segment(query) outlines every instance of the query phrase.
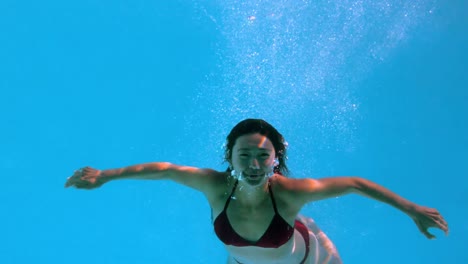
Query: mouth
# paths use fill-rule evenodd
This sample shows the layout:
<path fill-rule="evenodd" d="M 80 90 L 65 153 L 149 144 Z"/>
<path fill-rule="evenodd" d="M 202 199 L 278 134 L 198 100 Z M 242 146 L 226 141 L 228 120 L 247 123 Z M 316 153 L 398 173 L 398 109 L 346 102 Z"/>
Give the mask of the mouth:
<path fill-rule="evenodd" d="M 252 174 L 244 173 L 244 177 L 251 180 L 256 180 L 264 177 L 266 175 L 264 174 L 259 173 L 255 174 Z"/>

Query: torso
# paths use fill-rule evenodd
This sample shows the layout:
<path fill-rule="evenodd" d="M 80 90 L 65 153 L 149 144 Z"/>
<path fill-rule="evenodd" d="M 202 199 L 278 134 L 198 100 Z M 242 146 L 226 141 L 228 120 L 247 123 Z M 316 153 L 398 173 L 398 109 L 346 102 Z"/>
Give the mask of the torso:
<path fill-rule="evenodd" d="M 233 229 L 239 236 L 248 241 L 255 242 L 262 238 L 275 216 L 274 206 L 267 188 L 266 192 L 260 202 L 254 205 L 247 205 L 236 199 L 231 199 L 227 208 L 226 213 L 229 222 Z M 290 255 L 294 248 L 294 242 L 292 238 L 277 248 L 267 248 L 255 246 L 239 246 L 225 245 L 228 251 L 232 257 L 243 259 L 252 257 L 258 261 L 263 258 L 267 262 L 273 260 L 278 260 Z M 300 205 L 291 204 L 289 197 L 291 194 L 282 187 L 281 181 L 286 179 L 282 176 L 276 175 L 271 178 L 270 182 L 278 214 L 291 226 L 294 226 L 295 219 L 300 209 Z M 210 196 L 212 197 L 207 196 L 212 209 L 212 217 L 214 221 L 223 212 L 226 202 L 230 197 L 236 181 L 226 173 L 222 175 L 224 180 L 215 186 L 219 186 Z M 242 195 L 242 190 L 239 185 L 233 196 Z"/>

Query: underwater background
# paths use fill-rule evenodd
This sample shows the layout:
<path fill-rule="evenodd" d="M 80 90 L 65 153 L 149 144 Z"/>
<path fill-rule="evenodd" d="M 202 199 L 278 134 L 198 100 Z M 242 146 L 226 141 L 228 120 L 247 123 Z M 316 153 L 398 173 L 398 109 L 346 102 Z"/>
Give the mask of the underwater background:
<path fill-rule="evenodd" d="M 437 208 L 449 223 L 450 233 L 446 238 L 440 230 L 432 230 L 437 236 L 436 240 L 426 240 L 409 217 L 389 206 L 357 195 L 350 195 L 314 203 L 305 207 L 302 213 L 313 218 L 323 231 L 333 240 L 346 264 L 389 263 L 468 263 L 468 95 L 467 86 L 468 3 L 464 1 L 389 1 L 385 0 L 335 1 L 282 0 L 170 1 L 52 1 L 2 0 L 0 4 L 0 109 L 1 119 L 0 264 L 27 263 L 116 263 L 226 263 L 226 252 L 214 234 L 208 204 L 200 193 L 167 181 L 115 181 L 91 191 L 63 188 L 66 178 L 79 168 L 87 165 L 102 169 L 121 167 L 145 162 L 158 161 L 224 170 L 223 147 L 225 137 L 236 123 L 247 117 L 263 118 L 279 129 L 289 143 L 288 164 L 294 178 L 357 175 L 381 184 L 415 203 Z"/>

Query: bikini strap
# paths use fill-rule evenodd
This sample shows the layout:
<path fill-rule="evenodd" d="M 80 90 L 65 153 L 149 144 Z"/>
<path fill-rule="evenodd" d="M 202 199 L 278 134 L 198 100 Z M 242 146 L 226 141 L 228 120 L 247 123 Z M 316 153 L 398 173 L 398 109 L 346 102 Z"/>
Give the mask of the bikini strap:
<path fill-rule="evenodd" d="M 235 181 L 234 186 L 232 190 L 230 195 L 227 200 L 224 207 L 224 211 L 226 210 L 230 202 L 230 201 L 233 197 L 235 191 L 238 184 L 238 181 L 240 180 L 236 179 L 236 183 Z"/>
<path fill-rule="evenodd" d="M 268 187 L 269 191 L 273 206 L 275 214 L 279 214 L 277 208 L 273 193 L 271 187 L 271 183 L 269 178 L 268 183 Z"/>

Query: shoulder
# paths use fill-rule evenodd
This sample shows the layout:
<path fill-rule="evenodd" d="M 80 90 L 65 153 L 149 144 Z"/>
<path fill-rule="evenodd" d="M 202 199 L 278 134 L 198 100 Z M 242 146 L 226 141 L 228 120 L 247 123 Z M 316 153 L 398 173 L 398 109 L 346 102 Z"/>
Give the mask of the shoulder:
<path fill-rule="evenodd" d="M 173 165 L 172 163 L 171 168 L 171 172 L 167 178 L 181 184 L 200 191 L 206 194 L 209 194 L 213 192 L 226 181 L 228 173 L 214 170 L 207 168 L 200 168 L 188 166 Z"/>
<path fill-rule="evenodd" d="M 205 188 L 203 192 L 208 201 L 212 209 L 218 210 L 223 207 L 225 203 L 236 184 L 236 180 L 227 172 L 211 171 L 209 177 L 211 178 L 210 181 Z"/>
<path fill-rule="evenodd" d="M 218 188 L 223 185 L 225 185 L 228 180 L 229 175 L 227 172 L 212 170 L 214 169 L 198 169 L 200 170 L 200 174 L 203 175 L 204 180 L 204 184 L 208 185 L 205 187 L 214 188 Z"/>
<path fill-rule="evenodd" d="M 274 175 L 270 180 L 271 187 L 273 192 L 275 196 L 285 201 L 286 203 L 300 207 L 307 203 L 307 194 L 311 192 L 316 189 L 318 184 L 317 180 L 309 178 L 299 178 L 301 179 L 290 178 L 280 175 Z"/>
<path fill-rule="evenodd" d="M 231 183 L 229 173 L 221 171 L 218 171 L 210 169 L 202 169 L 206 178 L 204 183 L 205 185 L 204 187 L 205 191 L 204 191 L 207 196 L 216 196 L 220 193 L 224 193 Z"/>
<path fill-rule="evenodd" d="M 276 174 L 270 179 L 270 183 L 272 187 L 272 188 L 276 189 L 281 192 L 285 192 L 298 193 L 306 191 L 309 191 L 315 187 L 318 183 L 316 180 L 309 178 L 304 178 L 298 179 L 286 177 L 278 174 Z"/>

